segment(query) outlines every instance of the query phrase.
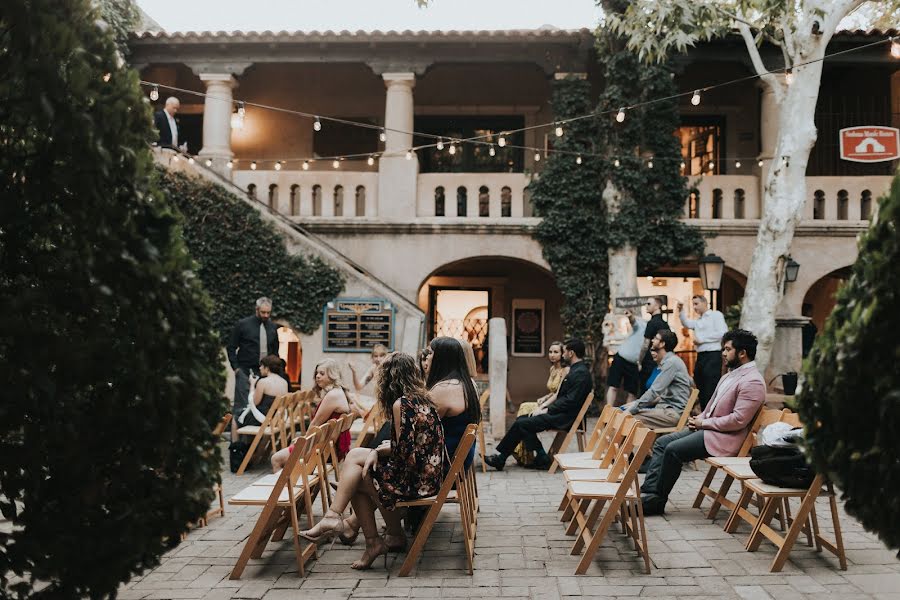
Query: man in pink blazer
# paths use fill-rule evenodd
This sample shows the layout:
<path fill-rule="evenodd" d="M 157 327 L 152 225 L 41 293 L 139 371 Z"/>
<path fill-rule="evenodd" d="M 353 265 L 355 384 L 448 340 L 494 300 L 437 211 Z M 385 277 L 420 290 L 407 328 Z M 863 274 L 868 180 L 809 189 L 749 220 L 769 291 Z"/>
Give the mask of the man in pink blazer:
<path fill-rule="evenodd" d="M 723 335 L 723 357 L 730 371 L 719 382 L 708 404 L 700 415 L 689 420 L 687 429 L 663 436 L 656 441 L 644 483 L 641 488 L 644 515 L 663 514 L 668 497 L 680 474 L 684 463 L 713 456 L 735 456 L 746 437 L 750 426 L 766 399 L 766 385 L 755 364 L 757 338 L 746 330 L 732 330 Z"/>

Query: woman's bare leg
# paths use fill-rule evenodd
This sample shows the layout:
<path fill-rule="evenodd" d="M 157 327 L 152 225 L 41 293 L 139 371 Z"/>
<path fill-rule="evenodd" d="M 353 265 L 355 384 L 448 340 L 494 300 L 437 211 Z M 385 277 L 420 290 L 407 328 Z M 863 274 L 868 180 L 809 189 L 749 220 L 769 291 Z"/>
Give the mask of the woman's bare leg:
<path fill-rule="evenodd" d="M 346 533 L 342 518 L 342 514 L 346 509 L 352 497 L 356 494 L 362 480 L 362 469 L 369 454 L 372 450 L 363 448 L 359 448 L 350 451 L 345 459 L 340 481 L 331 504 L 328 510 L 320 521 L 311 529 L 300 533 L 316 538 L 327 531 L 334 531 L 338 533 Z"/>
<path fill-rule="evenodd" d="M 277 473 L 282 470 L 287 462 L 290 455 L 290 452 L 288 448 L 283 448 L 273 454 L 271 458 L 271 462 L 273 473 Z"/>

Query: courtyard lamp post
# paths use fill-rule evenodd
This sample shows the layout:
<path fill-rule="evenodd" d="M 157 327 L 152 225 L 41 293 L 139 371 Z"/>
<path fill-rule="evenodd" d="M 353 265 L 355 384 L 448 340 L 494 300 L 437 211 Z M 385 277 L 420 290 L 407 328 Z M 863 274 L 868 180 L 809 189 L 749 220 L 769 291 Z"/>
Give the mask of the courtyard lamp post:
<path fill-rule="evenodd" d="M 703 288 L 710 291 L 712 296 L 711 307 L 717 308 L 718 295 L 716 292 L 720 290 L 724 271 L 725 261 L 720 257 L 714 254 L 708 254 L 698 261 L 701 283 Z"/>

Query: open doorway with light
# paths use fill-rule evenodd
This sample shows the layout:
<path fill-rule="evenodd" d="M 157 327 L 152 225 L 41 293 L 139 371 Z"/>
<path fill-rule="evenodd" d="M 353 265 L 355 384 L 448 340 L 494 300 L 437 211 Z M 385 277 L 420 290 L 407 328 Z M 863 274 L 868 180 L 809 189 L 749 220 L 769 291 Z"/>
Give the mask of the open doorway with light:
<path fill-rule="evenodd" d="M 475 355 L 478 373 L 487 373 L 487 345 L 488 323 L 490 316 L 490 289 L 473 289 L 430 287 L 431 298 L 429 304 L 431 309 L 430 320 L 430 337 L 447 336 L 466 341 L 472 345 Z"/>

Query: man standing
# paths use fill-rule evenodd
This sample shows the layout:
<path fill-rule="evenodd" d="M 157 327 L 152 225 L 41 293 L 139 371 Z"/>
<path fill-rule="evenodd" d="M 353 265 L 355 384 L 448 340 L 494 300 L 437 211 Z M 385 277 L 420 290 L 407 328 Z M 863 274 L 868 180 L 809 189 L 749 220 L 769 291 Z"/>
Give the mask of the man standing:
<path fill-rule="evenodd" d="M 485 463 L 499 471 L 503 470 L 506 460 L 520 442 L 524 443 L 526 449 L 536 453 L 536 458 L 530 467 L 537 469 L 548 469 L 552 461 L 545 451 L 537 436 L 538 432 L 554 429 L 566 429 L 571 427 L 593 386 L 590 370 L 584 362 L 585 348 L 583 341 L 576 339 L 569 339 L 564 344 L 563 358 L 570 366 L 569 372 L 559 387 L 555 400 L 547 406 L 537 409 L 529 416 L 518 417 L 496 448 L 497 453 L 485 458 Z"/>
<path fill-rule="evenodd" d="M 166 100 L 164 109 L 157 111 L 154 116 L 154 123 L 159 133 L 158 145 L 162 147 L 178 148 L 179 140 L 178 128 L 175 116 L 180 108 L 180 101 L 175 97 L 170 97 Z"/>
<path fill-rule="evenodd" d="M 236 418 L 245 408 L 250 387 L 250 374 L 259 376 L 258 368 L 261 358 L 271 354 L 278 355 L 278 326 L 271 321 L 272 301 L 265 296 L 256 300 L 256 314 L 240 320 L 234 326 L 226 349 L 230 365 L 235 375 L 235 390 L 233 402 L 232 441 L 237 439 L 237 427 Z"/>
<path fill-rule="evenodd" d="M 650 320 L 646 324 L 644 335 L 644 342 L 641 349 L 638 363 L 638 367 L 640 371 L 641 391 L 646 391 L 649 386 L 647 381 L 653 372 L 656 366 L 649 352 L 650 343 L 659 331 L 664 330 L 670 330 L 669 325 L 662 319 L 662 313 L 663 299 L 659 296 L 653 296 L 646 302 L 646 307 L 651 316 Z"/>
<path fill-rule="evenodd" d="M 691 378 L 683 361 L 673 352 L 678 342 L 676 334 L 669 330 L 662 330 L 655 335 L 650 351 L 655 356 L 660 372 L 648 389 L 639 399 L 622 407 L 650 428 L 674 427 L 680 419 L 690 395 L 691 387 Z"/>
<path fill-rule="evenodd" d="M 746 438 L 749 428 L 766 399 L 766 385 L 755 364 L 757 338 L 747 330 L 730 330 L 723 337 L 722 355 L 729 371 L 719 382 L 707 407 L 700 415 L 689 420 L 687 429 L 660 437 L 655 443 L 644 483 L 641 487 L 643 511 L 645 515 L 663 514 L 667 500 L 681 472 L 684 463 L 713 456 L 735 456 Z"/>
<path fill-rule="evenodd" d="M 706 408 L 709 400 L 721 376 L 722 364 L 721 339 L 728 330 L 723 313 L 709 308 L 707 299 L 702 295 L 694 295 L 692 299 L 692 305 L 695 313 L 700 316 L 695 320 L 689 319 L 686 314 L 683 303 L 679 301 L 677 306 L 683 326 L 693 330 L 695 343 L 697 347 L 697 360 L 694 372 L 694 379 L 699 390 L 699 403 L 702 409 Z"/>
<path fill-rule="evenodd" d="M 626 402 L 634 401 L 639 390 L 639 373 L 637 364 L 640 354 L 646 322 L 641 319 L 637 319 L 631 311 L 626 311 L 626 315 L 629 320 L 632 330 L 628 337 L 621 343 L 609 369 L 607 381 L 608 387 L 606 397 L 606 404 L 615 406 L 620 389 L 624 389 L 627 395 Z"/>

